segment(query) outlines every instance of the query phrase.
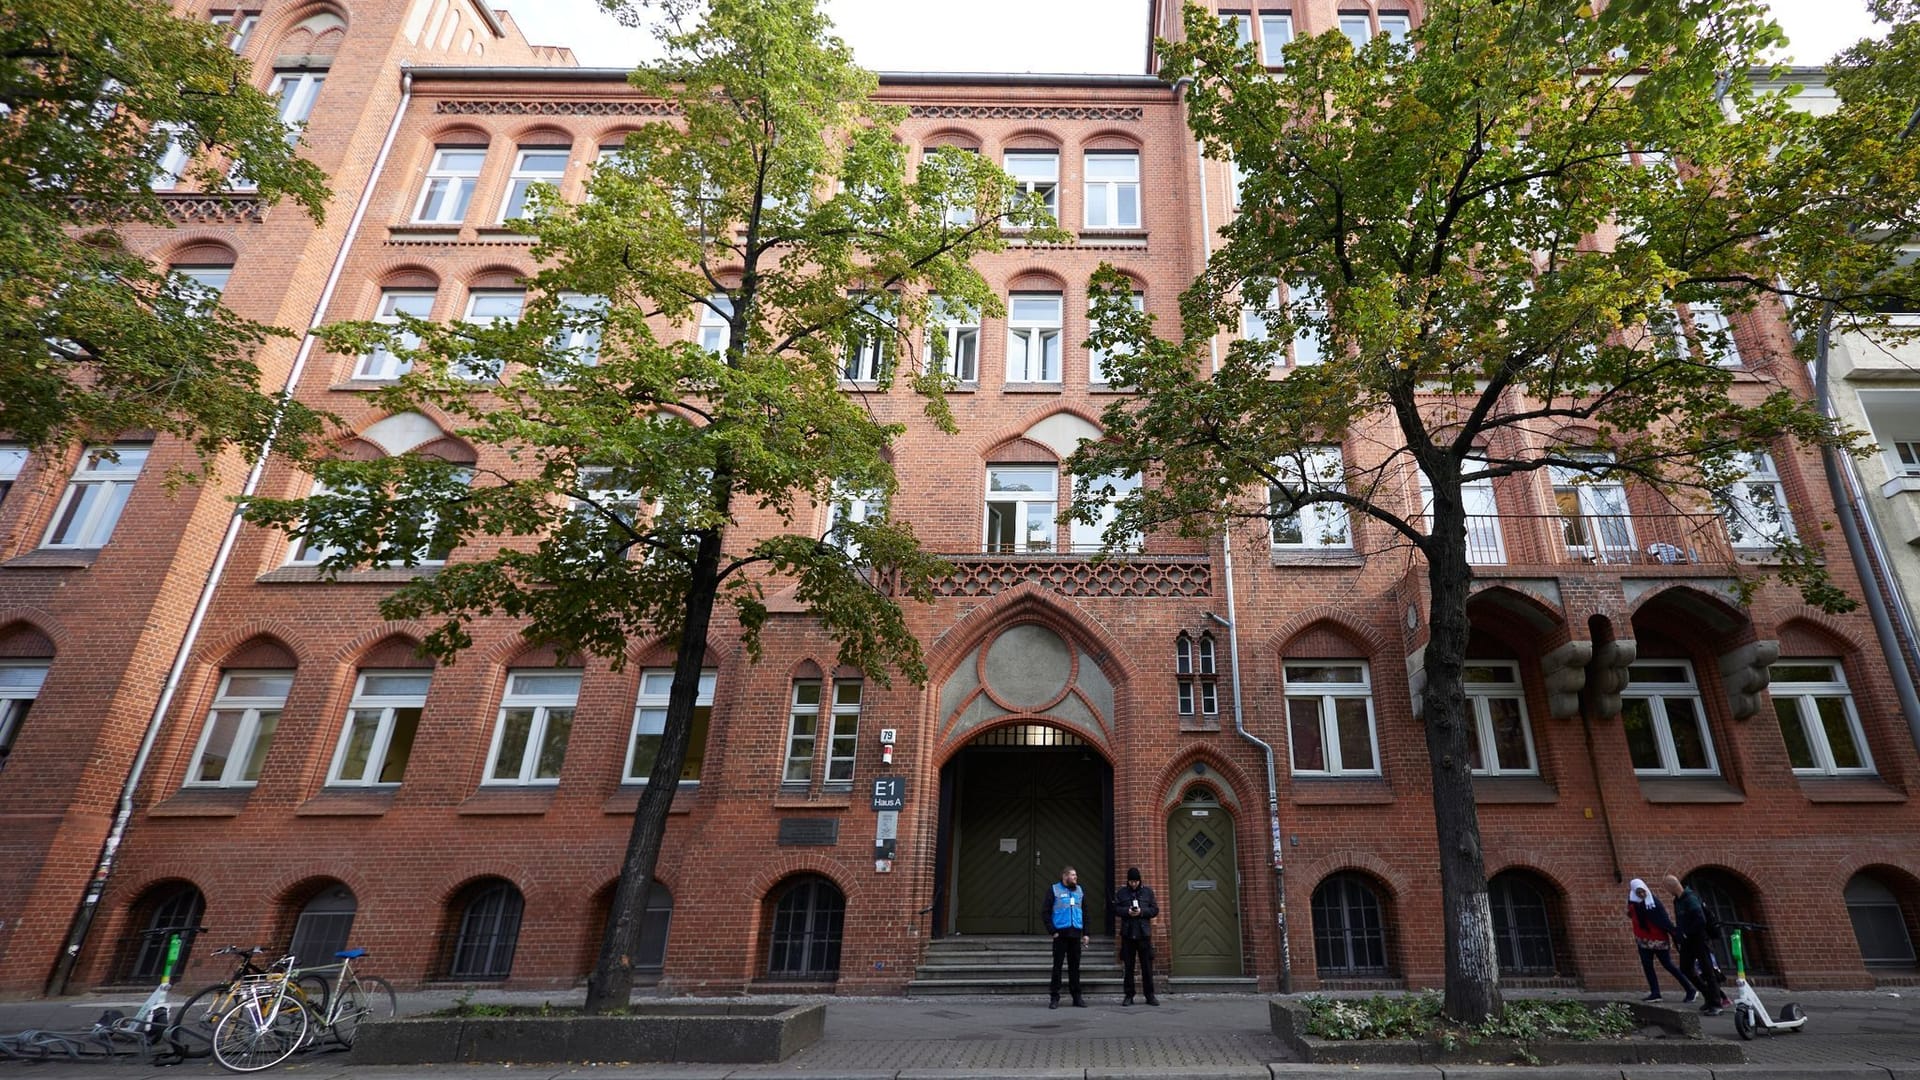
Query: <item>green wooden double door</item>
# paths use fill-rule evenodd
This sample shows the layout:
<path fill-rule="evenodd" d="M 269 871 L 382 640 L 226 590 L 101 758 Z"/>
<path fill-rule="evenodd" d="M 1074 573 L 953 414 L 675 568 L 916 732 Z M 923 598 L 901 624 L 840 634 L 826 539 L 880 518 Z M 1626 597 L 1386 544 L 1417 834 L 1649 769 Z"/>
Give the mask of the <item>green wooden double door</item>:
<path fill-rule="evenodd" d="M 1086 896 L 1088 930 L 1107 934 L 1107 884 L 1112 876 L 1106 849 L 1110 769 L 1103 760 L 1080 751 L 1037 748 L 977 748 L 964 751 L 955 771 L 953 932 L 960 934 L 1045 934 L 1041 918 L 1046 895 L 1066 865 L 1075 867 Z"/>

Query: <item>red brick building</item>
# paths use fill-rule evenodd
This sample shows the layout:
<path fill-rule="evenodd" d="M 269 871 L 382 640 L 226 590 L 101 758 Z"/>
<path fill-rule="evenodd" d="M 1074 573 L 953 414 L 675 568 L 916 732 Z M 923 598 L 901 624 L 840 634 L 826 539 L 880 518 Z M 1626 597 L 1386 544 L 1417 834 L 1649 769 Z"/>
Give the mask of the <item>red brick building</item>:
<path fill-rule="evenodd" d="M 972 377 L 952 399 L 958 436 L 929 427 L 904 385 L 872 400 L 902 424 L 895 512 L 959 566 L 934 604 L 909 610 L 933 673 L 926 688 L 863 682 L 806 615 L 776 608 L 755 664 L 722 626 L 710 638 L 711 708 L 675 801 L 644 960 L 665 988 L 695 992 L 825 984 L 853 993 L 903 990 L 937 937 L 1037 933 L 1037 896 L 1071 862 L 1095 895 L 1137 864 L 1163 897 L 1159 961 L 1180 985 L 1319 986 L 1438 984 L 1442 957 L 1425 743 L 1412 709 L 1425 621 L 1421 570 L 1380 527 L 1326 517 L 1199 542 L 1150 537 L 1141 551 L 1097 563 L 1060 513 L 1070 493 L 1059 466 L 1114 397 L 1085 348 L 1088 276 L 1104 261 L 1135 277 L 1147 310 L 1168 321 L 1233 203 L 1229 168 L 1200 158 L 1175 90 L 1150 76 L 883 75 L 881 97 L 907 107 L 909 147 L 972 146 L 1054 194 L 1073 244 L 1007 250 L 980 262 L 1010 315 L 946 331 L 971 343 Z M 160 475 L 185 449 L 130 432 L 119 467 L 30 459 L 0 506 L 0 718 L 19 715 L 0 777 L 0 858 L 31 871 L 0 879 L 0 991 L 35 992 L 47 983 L 135 769 L 130 818 L 75 968 L 76 987 L 151 977 L 136 931 L 197 918 L 225 941 L 368 946 L 393 981 L 572 985 L 590 968 L 663 696 L 661 643 L 636 639 L 625 671 L 525 653 L 510 623 L 480 625 L 468 655 L 437 670 L 413 655 L 426 626 L 382 622 L 376 601 L 409 570 L 376 570 L 320 582 L 310 553 L 272 532 L 228 525 L 244 468 L 169 496 Z M 1758 966 L 1797 987 L 1858 987 L 1911 977 L 1920 923 L 1920 819 L 1908 796 L 1920 766 L 1863 615 L 1826 617 L 1774 584 L 1740 604 L 1735 581 L 1757 557 L 1715 517 L 1674 515 L 1631 488 L 1561 488 L 1547 475 L 1504 479 L 1477 495 L 1474 698 L 1484 772 L 1476 785 L 1503 967 L 1510 979 L 1617 988 L 1640 980 L 1624 913 L 1624 877 L 1687 874 L 1724 913 L 1767 923 Z M 500 226 L 532 179 L 576 196 L 600 150 L 660 114 L 614 71 L 583 70 L 467 0 L 376 3 L 268 4 L 239 46 L 305 105 L 309 151 L 333 174 L 337 199 L 323 226 L 237 198 L 174 197 L 180 229 L 133 238 L 169 266 L 230 269 L 226 299 L 243 314 L 293 327 L 407 311 L 450 320 L 508 310 L 532 265 L 525 240 Z M 344 356 L 279 342 L 262 367 L 361 433 L 351 453 L 427 452 L 492 465 L 425 414 L 382 415 L 352 393 L 390 374 L 392 358 Z M 1418 11 L 1314 1 L 1240 12 L 1259 48 L 1289 32 L 1398 33 Z M 1782 445 L 1767 477 L 1802 530 L 1832 518 L 1817 455 Z M 1735 317 L 1749 392 L 1769 378 L 1807 389 L 1781 325 L 1759 313 Z M 894 859 L 878 863 L 872 787 L 882 777 L 903 781 Z M 301 496 L 311 481 L 271 460 L 257 490 Z M 1828 545 L 1835 579 L 1858 589 L 1843 549 Z M 1175 11 L 1160 3 L 1153 30 L 1172 34 Z"/>

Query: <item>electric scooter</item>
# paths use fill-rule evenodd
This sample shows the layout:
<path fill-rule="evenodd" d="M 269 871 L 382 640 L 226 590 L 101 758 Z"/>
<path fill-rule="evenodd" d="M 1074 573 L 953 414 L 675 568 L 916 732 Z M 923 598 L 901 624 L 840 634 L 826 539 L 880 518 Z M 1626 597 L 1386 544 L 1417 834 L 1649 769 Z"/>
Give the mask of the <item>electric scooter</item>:
<path fill-rule="evenodd" d="M 1734 1024 L 1737 1033 L 1744 1040 L 1751 1040 L 1759 1030 L 1768 1033 L 1799 1030 L 1808 1019 L 1796 1003 L 1789 1002 L 1782 1007 L 1781 1017 L 1777 1020 L 1772 1017 L 1747 979 L 1744 960 L 1743 932 L 1756 932 L 1765 928 L 1757 924 L 1722 922 L 1728 934 L 1729 951 L 1735 967 Z"/>

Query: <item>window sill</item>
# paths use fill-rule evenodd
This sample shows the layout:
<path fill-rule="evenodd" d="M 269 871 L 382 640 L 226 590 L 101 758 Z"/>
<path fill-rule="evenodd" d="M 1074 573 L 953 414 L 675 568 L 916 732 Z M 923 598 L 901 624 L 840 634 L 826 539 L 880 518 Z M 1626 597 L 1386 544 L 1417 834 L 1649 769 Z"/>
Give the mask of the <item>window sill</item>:
<path fill-rule="evenodd" d="M 1723 779 L 1716 777 L 1687 778 L 1683 777 L 1638 777 L 1638 783 L 1643 796 L 1649 803 L 1664 804 L 1740 804 L 1746 801 L 1744 794 Z"/>
<path fill-rule="evenodd" d="M 976 394 L 979 390 L 978 380 L 973 381 L 961 382 L 943 390 L 947 394 Z"/>
<path fill-rule="evenodd" d="M 546 814 L 553 800 L 557 785 L 545 785 L 538 787 L 504 786 L 482 788 L 457 806 L 456 813 L 463 816 L 534 816 Z"/>
<path fill-rule="evenodd" d="M 256 583 L 374 584 L 389 583 L 402 583 L 437 574 L 444 564 L 433 564 L 410 567 L 394 567 L 346 571 L 331 579 L 326 578 L 318 567 L 301 565 L 284 566 L 256 577 Z"/>
<path fill-rule="evenodd" d="M 458 239 L 463 226 L 459 223 L 444 224 L 438 223 L 414 223 L 405 225 L 389 227 L 389 242 L 443 242 Z"/>
<path fill-rule="evenodd" d="M 230 788 L 182 789 L 147 811 L 148 817 L 197 818 L 236 817 L 243 811 L 254 789 L 250 786 L 245 788 Z"/>
<path fill-rule="evenodd" d="M 880 382 L 876 380 L 851 380 L 843 378 L 839 380 L 839 388 L 843 390 L 850 390 L 871 393 L 880 391 Z"/>
<path fill-rule="evenodd" d="M 1304 805 L 1381 805 L 1394 803 L 1396 796 L 1390 785 L 1382 777 L 1302 777 L 1297 775 L 1292 778 L 1292 802 Z"/>
<path fill-rule="evenodd" d="M 852 805 L 851 793 L 847 790 L 824 790 L 816 792 L 782 789 L 776 794 L 773 805 L 777 809 L 849 809 Z"/>
<path fill-rule="evenodd" d="M 1877 776 L 1801 776 L 1795 775 L 1804 796 L 1812 803 L 1901 803 L 1907 801 L 1907 794 Z"/>
<path fill-rule="evenodd" d="M 1132 394 L 1137 392 L 1133 388 L 1123 385 L 1104 383 L 1089 383 L 1088 393 L 1099 395 L 1111 395 Z"/>
<path fill-rule="evenodd" d="M 1344 568 L 1365 566 L 1365 557 L 1350 548 L 1329 549 L 1322 551 L 1312 549 L 1270 548 L 1270 557 L 1272 566 L 1319 566 Z"/>
<path fill-rule="evenodd" d="M 1014 382 L 1010 381 L 1002 385 L 1005 393 L 1050 394 L 1060 394 L 1065 390 L 1062 382 Z"/>
<path fill-rule="evenodd" d="M 296 808 L 293 814 L 300 817 L 375 817 L 384 815 L 391 808 L 398 786 L 374 788 L 326 788 Z"/>
<path fill-rule="evenodd" d="M 479 240 L 487 242 L 511 242 L 531 245 L 536 240 L 533 236 L 505 225 L 497 224 L 476 229 L 476 235 Z"/>
<path fill-rule="evenodd" d="M 1123 244 L 1129 246 L 1145 247 L 1148 243 L 1148 232 L 1143 228 L 1096 228 L 1088 227 L 1081 231 L 1079 238 L 1082 243 L 1091 244 Z"/>
<path fill-rule="evenodd" d="M 623 783 L 615 794 L 605 800 L 601 808 L 604 814 L 630 816 L 636 813 L 639 800 L 646 788 L 647 784 Z M 690 813 L 693 805 L 693 797 L 697 795 L 700 787 L 699 781 L 681 780 L 678 785 L 674 800 L 669 809 L 669 815 L 681 815 Z"/>
<path fill-rule="evenodd" d="M 1183 733 L 1194 732 L 1216 732 L 1222 730 L 1222 726 L 1219 716 L 1215 715 L 1179 715 L 1178 720 L 1178 730 Z"/>
<path fill-rule="evenodd" d="M 1883 497 L 1890 498 L 1903 493 L 1909 493 L 1920 492 L 1920 475 L 1912 475 L 1900 474 L 1892 477 L 1881 486 L 1880 492 Z"/>
<path fill-rule="evenodd" d="M 101 548 L 84 549 L 37 549 L 13 558 L 0 565 L 6 568 L 66 568 L 83 569 L 91 567 L 100 555 Z"/>
<path fill-rule="evenodd" d="M 354 377 L 342 382 L 331 384 L 326 388 L 330 391 L 345 392 L 365 392 L 390 388 L 398 384 L 398 378 L 390 379 L 379 379 Z"/>
<path fill-rule="evenodd" d="M 1539 777 L 1513 776 L 1474 777 L 1473 784 L 1476 805 L 1550 804 L 1558 801 L 1557 789 Z"/>

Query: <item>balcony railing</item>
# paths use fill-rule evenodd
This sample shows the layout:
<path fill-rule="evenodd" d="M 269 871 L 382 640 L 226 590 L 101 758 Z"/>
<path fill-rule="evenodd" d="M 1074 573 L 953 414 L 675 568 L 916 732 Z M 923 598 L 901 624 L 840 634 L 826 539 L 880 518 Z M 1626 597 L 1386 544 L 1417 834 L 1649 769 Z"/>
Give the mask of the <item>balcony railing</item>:
<path fill-rule="evenodd" d="M 1477 566 L 1518 565 L 1606 565 L 1651 566 L 1730 565 L 1738 560 L 1722 519 L 1711 514 L 1580 515 L 1527 515 L 1469 516 L 1465 522 L 1469 564 Z"/>

